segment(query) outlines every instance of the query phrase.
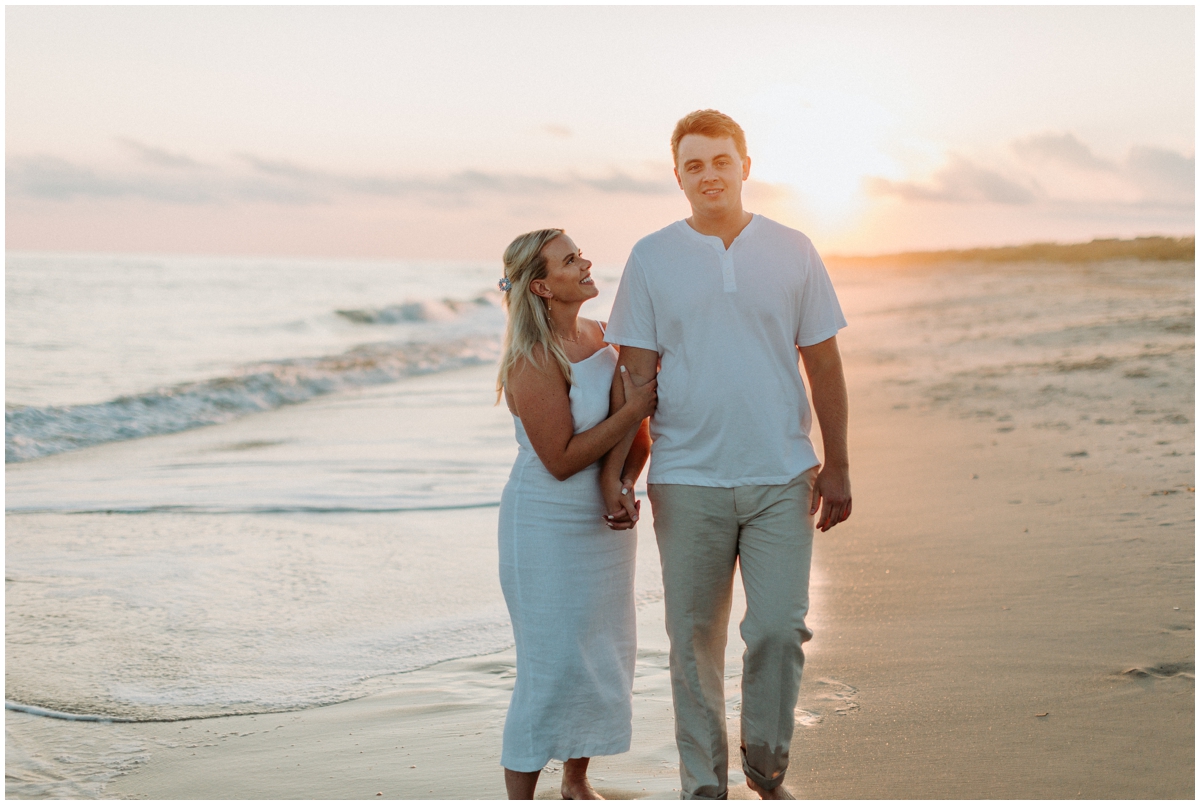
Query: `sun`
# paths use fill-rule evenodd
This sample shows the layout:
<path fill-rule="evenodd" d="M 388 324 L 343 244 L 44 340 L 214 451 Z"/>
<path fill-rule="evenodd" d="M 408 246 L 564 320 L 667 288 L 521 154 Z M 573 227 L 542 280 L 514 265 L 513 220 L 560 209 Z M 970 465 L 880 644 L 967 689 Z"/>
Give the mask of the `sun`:
<path fill-rule="evenodd" d="M 885 151 L 890 131 L 895 127 L 895 116 L 869 98 L 847 94 L 834 89 L 807 89 L 796 85 L 776 84 L 765 89 L 752 101 L 752 120 L 748 121 L 748 148 L 753 161 L 752 178 L 787 186 L 802 202 L 804 209 L 829 226 L 847 225 L 866 205 L 862 182 L 867 176 L 896 175 L 899 166 Z"/>

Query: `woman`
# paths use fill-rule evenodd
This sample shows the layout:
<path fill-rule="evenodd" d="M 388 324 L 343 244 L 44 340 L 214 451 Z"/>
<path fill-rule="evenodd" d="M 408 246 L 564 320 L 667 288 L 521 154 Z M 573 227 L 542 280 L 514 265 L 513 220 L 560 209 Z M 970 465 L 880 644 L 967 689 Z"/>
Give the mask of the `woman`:
<path fill-rule="evenodd" d="M 590 275 L 590 264 L 561 229 L 546 229 L 519 236 L 504 253 L 505 277 L 500 282 L 509 316 L 497 387 L 514 416 L 519 453 L 502 496 L 499 518 L 500 579 L 513 624 L 517 656 L 517 677 L 504 731 L 502 760 L 509 799 L 531 799 L 541 770 L 551 758 L 563 760 L 562 796 L 567 799 L 599 799 L 585 776 L 590 757 L 628 751 L 631 734 L 632 683 L 636 648 L 633 591 L 636 531 L 609 528 L 599 481 L 600 459 L 619 442 L 634 440 L 623 478 L 636 478 L 646 457 L 648 438 L 643 424 L 656 405 L 655 381 L 636 387 L 623 371 L 614 379 L 618 353 L 603 341 L 603 324 L 578 317 L 580 305 L 599 294 Z M 610 388 L 614 382 L 624 382 L 627 403 L 609 417 Z M 632 483 L 627 482 L 627 510 L 636 517 Z"/>

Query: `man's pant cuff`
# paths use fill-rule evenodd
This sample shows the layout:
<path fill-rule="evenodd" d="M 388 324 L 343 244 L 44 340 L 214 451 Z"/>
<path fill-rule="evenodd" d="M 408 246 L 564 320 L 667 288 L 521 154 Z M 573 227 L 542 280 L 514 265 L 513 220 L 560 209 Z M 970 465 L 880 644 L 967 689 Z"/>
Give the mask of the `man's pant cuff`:
<path fill-rule="evenodd" d="M 782 770 L 777 776 L 772 778 L 764 776 L 752 768 L 747 761 L 745 747 L 741 749 L 743 771 L 747 779 L 754 782 L 762 791 L 771 791 L 783 783 L 786 770 Z"/>

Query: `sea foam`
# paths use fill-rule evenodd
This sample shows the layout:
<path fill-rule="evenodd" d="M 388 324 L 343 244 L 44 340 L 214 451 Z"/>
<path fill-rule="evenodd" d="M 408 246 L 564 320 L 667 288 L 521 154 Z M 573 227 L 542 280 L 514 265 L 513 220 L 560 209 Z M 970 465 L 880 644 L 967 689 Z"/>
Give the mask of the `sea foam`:
<path fill-rule="evenodd" d="M 475 365 L 495 360 L 499 352 L 499 336 L 476 335 L 438 343 L 379 343 L 360 346 L 336 355 L 258 363 L 247 366 L 235 374 L 162 388 L 95 404 L 67 406 L 21 407 L 6 411 L 6 463 L 24 461 L 92 445 L 170 433 L 223 422 L 251 413 L 306 401 L 318 396 L 351 388 L 392 382 L 404 377 Z"/>

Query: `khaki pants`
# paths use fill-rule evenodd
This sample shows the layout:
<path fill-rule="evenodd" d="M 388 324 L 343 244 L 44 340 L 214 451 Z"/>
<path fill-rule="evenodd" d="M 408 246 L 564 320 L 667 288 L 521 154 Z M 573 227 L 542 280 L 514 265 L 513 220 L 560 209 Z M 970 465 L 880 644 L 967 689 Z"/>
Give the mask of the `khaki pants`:
<path fill-rule="evenodd" d="M 649 485 L 665 590 L 666 625 L 670 641 L 670 666 L 683 799 L 718 799 L 727 797 L 728 754 L 724 691 L 724 660 L 735 568 L 739 560 L 748 608 L 739 628 L 746 646 L 742 684 L 741 745 L 744 774 L 765 790 L 782 783 L 794 728 L 794 716 L 804 659 L 802 644 L 813 636 L 805 624 L 814 522 L 808 511 L 817 467 L 783 485 L 724 488 L 663 484 Z"/>

